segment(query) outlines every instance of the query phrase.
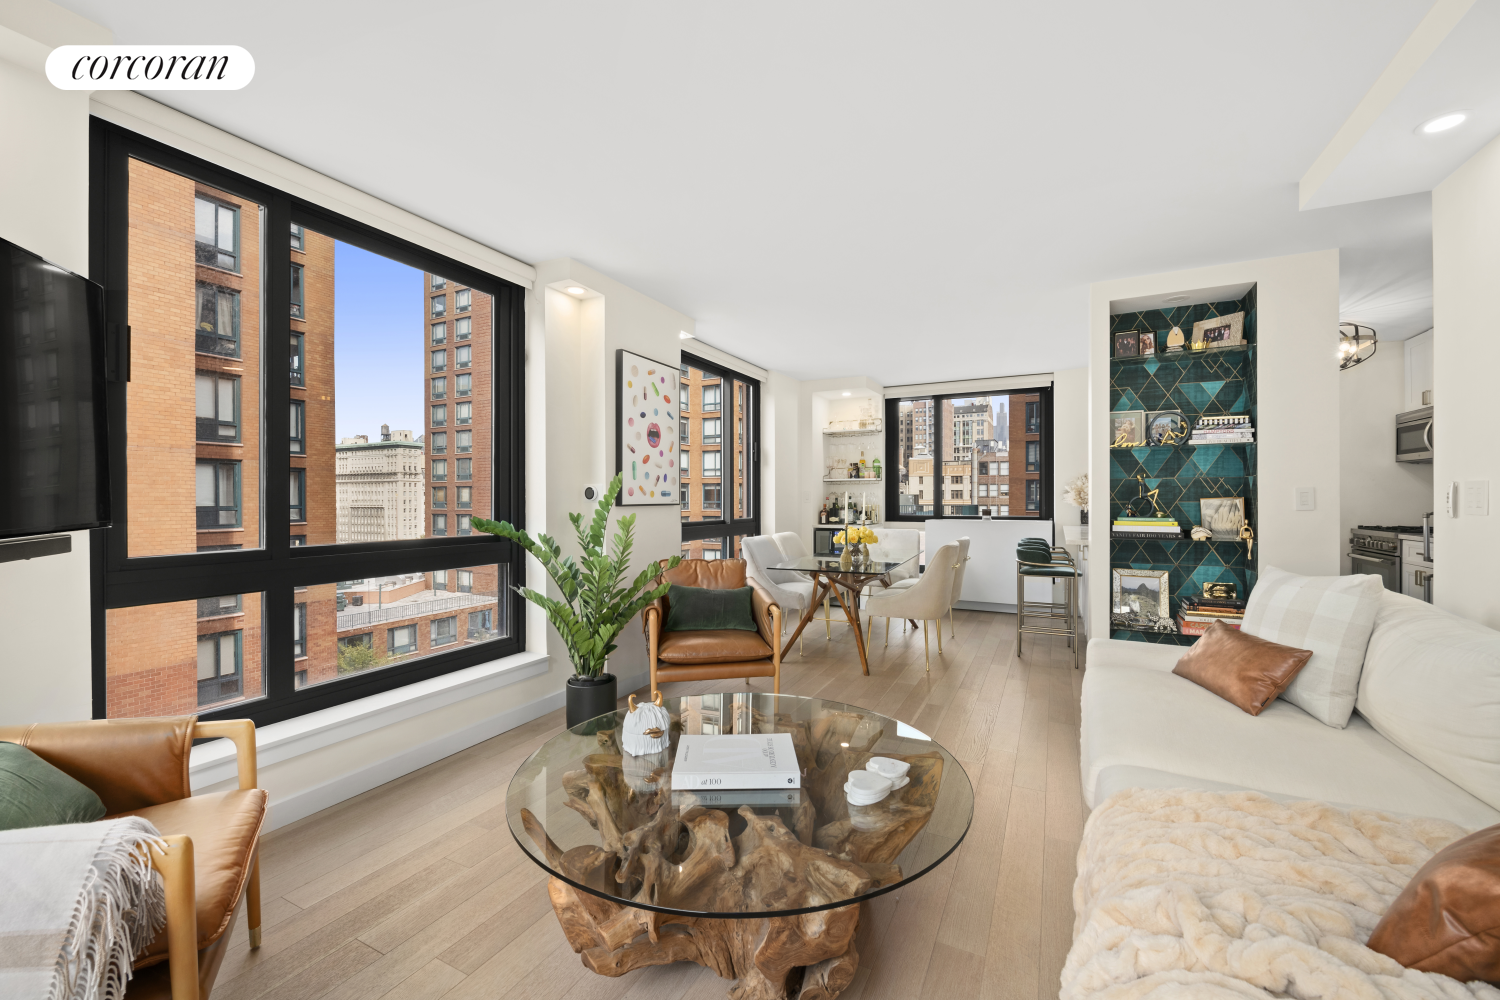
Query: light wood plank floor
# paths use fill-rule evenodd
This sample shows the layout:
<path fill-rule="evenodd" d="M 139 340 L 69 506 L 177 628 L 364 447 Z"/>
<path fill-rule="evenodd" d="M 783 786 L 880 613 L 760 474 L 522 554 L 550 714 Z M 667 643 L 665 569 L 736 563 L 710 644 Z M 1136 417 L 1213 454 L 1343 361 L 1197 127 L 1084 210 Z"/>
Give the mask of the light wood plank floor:
<path fill-rule="evenodd" d="M 264 947 L 250 953 L 243 918 L 239 921 L 214 994 L 215 1000 L 426 1000 L 432 998 L 501 1000 L 719 1000 L 730 983 L 693 964 L 654 967 L 611 980 L 588 972 L 568 946 L 549 907 L 544 872 L 521 853 L 504 822 L 504 796 L 509 779 L 526 756 L 563 725 L 560 710 L 273 833 L 262 842 Z M 959 851 L 923 879 L 869 902 L 857 942 L 862 964 L 845 1000 L 1056 997 L 1072 926 L 1071 890 L 1084 813 L 1077 774 L 1080 675 L 1062 638 L 1028 636 L 1023 657 L 1014 657 L 1014 615 L 960 611 L 930 674 L 924 672 L 922 635 L 893 627 L 889 648 L 883 647 L 883 622 L 877 623 L 867 678 L 861 674 L 849 627 L 814 624 L 783 667 L 783 691 L 858 704 L 907 722 L 937 739 L 963 763 L 976 789 L 975 818 Z M 742 688 L 739 681 L 671 686 L 673 695 Z"/>

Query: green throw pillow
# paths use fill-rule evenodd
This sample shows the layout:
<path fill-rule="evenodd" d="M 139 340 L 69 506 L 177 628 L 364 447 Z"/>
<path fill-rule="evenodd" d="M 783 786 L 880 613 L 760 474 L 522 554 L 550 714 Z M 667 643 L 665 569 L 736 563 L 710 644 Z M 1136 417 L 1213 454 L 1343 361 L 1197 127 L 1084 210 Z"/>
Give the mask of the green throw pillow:
<path fill-rule="evenodd" d="M 0 830 L 6 830 L 97 821 L 105 816 L 106 808 L 101 799 L 90 789 L 23 746 L 0 741 Z"/>
<path fill-rule="evenodd" d="M 736 589 L 715 589 L 690 587 L 673 584 L 668 594 L 669 608 L 666 624 L 666 631 L 717 630 L 733 629 L 758 631 L 753 612 L 753 589 L 748 586 Z"/>

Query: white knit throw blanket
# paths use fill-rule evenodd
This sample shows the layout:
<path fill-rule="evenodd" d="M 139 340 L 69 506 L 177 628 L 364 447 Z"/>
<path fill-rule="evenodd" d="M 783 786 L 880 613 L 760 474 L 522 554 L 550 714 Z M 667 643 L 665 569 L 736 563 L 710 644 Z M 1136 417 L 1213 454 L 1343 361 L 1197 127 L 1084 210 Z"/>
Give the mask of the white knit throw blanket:
<path fill-rule="evenodd" d="M 118 1000 L 123 997 L 134 956 L 153 940 L 166 921 L 163 884 L 146 857 L 144 845 L 161 842 L 159 832 L 145 819 L 128 817 L 92 823 L 0 831 L 0 997 L 45 1000 Z"/>
<path fill-rule="evenodd" d="M 1461 983 L 1448 977 L 1409 970 L 1364 944 L 1386 909 L 1432 853 L 1468 832 L 1445 820 L 1404 818 L 1367 810 L 1345 811 L 1314 802 L 1282 804 L 1258 794 L 1129 789 L 1111 797 L 1092 813 L 1084 830 L 1074 891 L 1075 937 L 1062 976 L 1061 1000 L 1203 1000 L 1282 997 L 1328 1000 L 1500 1000 L 1500 990 L 1483 983 Z"/>

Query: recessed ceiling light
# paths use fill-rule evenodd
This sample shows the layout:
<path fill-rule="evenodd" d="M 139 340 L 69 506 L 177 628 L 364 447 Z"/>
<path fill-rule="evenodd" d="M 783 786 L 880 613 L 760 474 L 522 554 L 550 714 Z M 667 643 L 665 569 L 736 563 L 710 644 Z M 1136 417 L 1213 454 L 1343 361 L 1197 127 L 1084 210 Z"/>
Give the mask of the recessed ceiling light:
<path fill-rule="evenodd" d="M 1419 127 L 1419 131 L 1424 134 L 1434 134 L 1450 130 L 1463 123 L 1467 118 L 1467 114 L 1463 112 L 1452 112 L 1432 119 L 1424 123 Z"/>
<path fill-rule="evenodd" d="M 690 339 L 696 339 L 694 334 L 690 333 L 686 331 L 680 331 L 679 338 L 683 340 Z"/>
<path fill-rule="evenodd" d="M 842 396 L 847 397 L 851 397 L 852 393 L 848 391 L 842 392 Z"/>
<path fill-rule="evenodd" d="M 574 295 L 580 295 L 585 293 L 586 289 L 582 287 L 574 285 L 575 286 L 568 286 L 566 289 L 567 292 Z"/>

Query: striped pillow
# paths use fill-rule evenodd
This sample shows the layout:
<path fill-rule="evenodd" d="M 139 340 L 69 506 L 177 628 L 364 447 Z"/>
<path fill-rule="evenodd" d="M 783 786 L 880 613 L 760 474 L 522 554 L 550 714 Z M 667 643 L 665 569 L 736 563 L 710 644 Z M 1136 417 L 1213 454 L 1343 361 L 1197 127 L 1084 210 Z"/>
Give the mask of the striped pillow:
<path fill-rule="evenodd" d="M 1371 575 L 1304 577 L 1268 566 L 1259 576 L 1247 603 L 1242 629 L 1246 633 L 1284 645 L 1312 651 L 1312 657 L 1281 696 L 1327 725 L 1344 729 L 1353 711 L 1366 649 L 1384 588 L 1379 577 Z"/>

